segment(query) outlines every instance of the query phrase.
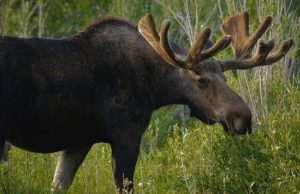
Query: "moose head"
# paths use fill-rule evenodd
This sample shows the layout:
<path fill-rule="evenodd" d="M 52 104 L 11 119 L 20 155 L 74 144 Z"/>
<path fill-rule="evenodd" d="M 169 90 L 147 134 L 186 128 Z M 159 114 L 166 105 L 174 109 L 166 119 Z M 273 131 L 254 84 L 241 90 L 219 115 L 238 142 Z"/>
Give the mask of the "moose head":
<path fill-rule="evenodd" d="M 243 134 L 251 132 L 251 112 L 249 108 L 242 98 L 227 86 L 223 72 L 234 69 L 249 69 L 260 66 L 269 65 L 274 63 L 284 57 L 293 44 L 292 39 L 288 39 L 282 42 L 274 53 L 270 53 L 275 44 L 275 40 L 264 41 L 259 39 L 265 32 L 272 22 L 272 16 L 266 17 L 256 31 L 251 35 L 249 35 L 249 15 L 247 11 L 229 18 L 221 27 L 221 30 L 224 35 L 209 49 L 204 49 L 212 31 L 208 28 L 205 28 L 188 51 L 187 56 L 183 57 L 176 54 L 170 46 L 168 39 L 168 32 L 171 24 L 169 20 L 162 21 L 160 32 L 158 33 L 155 26 L 154 20 L 151 14 L 147 14 L 139 21 L 138 26 L 139 31 L 142 35 L 158 54 L 167 62 L 171 65 L 186 70 L 189 79 L 183 79 L 181 85 L 182 90 L 187 101 L 192 110 L 192 113 L 202 121 L 208 124 L 218 122 L 223 126 L 224 130 L 232 134 Z M 206 61 L 222 50 L 229 46 L 230 44 L 236 59 Z M 253 55 L 252 51 L 257 42 L 256 51 Z"/>

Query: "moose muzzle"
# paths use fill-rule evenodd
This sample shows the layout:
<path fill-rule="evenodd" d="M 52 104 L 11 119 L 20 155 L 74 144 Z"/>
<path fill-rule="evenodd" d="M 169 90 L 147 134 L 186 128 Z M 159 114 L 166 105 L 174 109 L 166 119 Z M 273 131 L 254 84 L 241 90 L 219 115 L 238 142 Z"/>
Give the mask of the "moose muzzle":
<path fill-rule="evenodd" d="M 240 106 L 238 110 L 236 109 L 235 108 L 230 110 L 225 116 L 224 120 L 220 120 L 220 123 L 223 127 L 225 131 L 232 135 L 242 135 L 248 133 L 250 134 L 252 131 L 252 127 L 251 125 L 252 121 L 252 117 L 251 112 L 247 105 L 245 103 L 242 107 Z"/>

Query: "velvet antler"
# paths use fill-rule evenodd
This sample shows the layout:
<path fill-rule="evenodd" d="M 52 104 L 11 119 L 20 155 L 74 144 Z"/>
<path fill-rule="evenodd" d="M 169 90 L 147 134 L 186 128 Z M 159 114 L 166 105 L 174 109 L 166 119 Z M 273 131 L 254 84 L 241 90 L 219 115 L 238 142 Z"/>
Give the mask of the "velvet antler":
<path fill-rule="evenodd" d="M 221 31 L 225 34 L 229 34 L 232 38 L 231 47 L 235 55 L 236 60 L 230 60 L 220 61 L 223 66 L 224 71 L 231 69 L 247 69 L 259 66 L 269 65 L 274 63 L 284 57 L 289 50 L 293 44 L 293 39 L 288 39 L 282 42 L 276 52 L 269 54 L 274 46 L 274 41 L 273 39 L 269 41 L 265 42 L 261 39 L 258 43 L 257 49 L 254 55 L 252 57 L 252 51 L 258 40 L 266 31 L 271 24 L 272 20 L 271 16 L 266 17 L 255 32 L 249 37 L 249 16 L 248 12 L 244 12 L 231 17 L 221 26 Z"/>
<path fill-rule="evenodd" d="M 231 39 L 229 35 L 225 35 L 219 39 L 217 43 L 207 50 L 203 50 L 209 38 L 211 31 L 209 28 L 205 28 L 198 38 L 194 43 L 189 50 L 187 55 L 185 59 L 181 59 L 176 56 L 169 43 L 168 38 L 168 31 L 171 24 L 169 20 L 164 20 L 161 25 L 160 34 L 156 30 L 154 20 L 151 14 L 147 14 L 139 20 L 138 27 L 139 31 L 142 35 L 147 41 L 162 58 L 166 61 L 171 64 L 185 69 L 192 70 L 194 65 L 195 65 L 202 61 L 211 57 L 228 46 L 230 43 Z"/>

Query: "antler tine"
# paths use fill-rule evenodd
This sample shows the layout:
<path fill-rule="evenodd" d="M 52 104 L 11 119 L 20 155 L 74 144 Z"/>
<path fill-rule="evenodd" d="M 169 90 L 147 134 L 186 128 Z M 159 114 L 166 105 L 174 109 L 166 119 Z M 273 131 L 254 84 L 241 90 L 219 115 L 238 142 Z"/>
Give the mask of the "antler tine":
<path fill-rule="evenodd" d="M 155 23 L 152 15 L 150 14 L 146 14 L 139 22 L 138 24 L 139 28 L 139 32 L 148 38 L 145 39 L 155 39 L 152 41 L 158 42 L 160 39 L 158 34 L 156 30 Z"/>
<path fill-rule="evenodd" d="M 176 66 L 186 69 L 190 69 L 193 68 L 183 61 L 179 59 L 175 56 L 174 52 L 170 46 L 168 39 L 168 31 L 170 27 L 170 21 L 168 20 L 164 20 L 161 25 L 160 35 L 158 35 L 153 17 L 151 14 L 147 14 L 143 17 L 142 17 L 138 23 L 138 29 L 141 34 L 154 49 L 162 58 L 170 64 Z"/>
<path fill-rule="evenodd" d="M 185 61 L 179 60 L 181 59 L 176 58 L 175 54 L 169 43 L 168 36 L 168 32 L 171 24 L 169 20 L 165 19 L 162 23 L 161 25 L 160 32 L 160 44 L 162 48 L 170 57 L 175 63 L 172 63 L 172 64 L 180 67 L 186 69 L 190 69 L 191 67 L 186 66 L 184 62 Z"/>
<path fill-rule="evenodd" d="M 230 44 L 231 40 L 231 36 L 229 35 L 225 35 L 220 38 L 217 42 L 217 43 L 207 50 L 203 50 L 210 36 L 211 32 L 212 31 L 208 28 L 205 28 L 196 41 L 189 50 L 188 53 L 187 59 L 188 63 L 192 64 L 193 65 L 197 64 L 202 61 L 211 57 L 218 53 L 220 51 L 226 48 Z"/>
<path fill-rule="evenodd" d="M 232 36 L 232 42 L 231 47 L 234 52 L 236 59 L 242 59 L 251 56 L 251 52 L 257 41 L 265 32 L 271 24 L 272 20 L 271 16 L 266 17 L 264 20 L 252 36 L 249 37 L 249 13 L 245 11 L 245 12 L 236 15 L 231 17 L 225 22 L 221 25 L 221 30 L 223 34 L 228 34 Z"/>
<path fill-rule="evenodd" d="M 286 55 L 287 52 L 289 51 L 293 44 L 293 40 L 291 39 L 286 40 L 282 42 L 277 51 L 272 54 L 269 54 L 272 49 L 274 46 L 274 38 L 266 43 L 262 42 L 264 41 L 259 41 L 258 46 L 256 53 L 253 57 L 249 59 L 235 60 L 230 60 L 220 61 L 221 65 L 222 63 L 223 71 L 225 71 L 231 69 L 248 69 L 259 66 L 263 66 L 272 64 L 279 60 Z"/>
<path fill-rule="evenodd" d="M 192 45 L 188 52 L 187 59 L 188 62 L 194 64 L 197 62 L 194 62 L 198 60 L 197 57 L 200 56 L 210 36 L 211 32 L 211 30 L 210 29 L 206 27 L 201 33 L 197 39 Z"/>
<path fill-rule="evenodd" d="M 215 55 L 220 51 L 228 47 L 231 42 L 231 36 L 229 35 L 225 35 L 221 37 L 212 47 L 207 50 L 203 51 L 201 55 L 201 60 L 204 60 L 209 58 Z"/>
<path fill-rule="evenodd" d="M 293 44 L 293 40 L 292 39 L 288 39 L 284 41 L 280 44 L 280 45 L 276 52 L 273 53 L 269 55 L 266 59 L 266 64 L 271 64 L 279 60 L 286 55 L 288 51 L 289 51 Z"/>
<path fill-rule="evenodd" d="M 272 18 L 271 16 L 267 16 L 264 20 L 259 26 L 257 29 L 249 39 L 248 44 L 249 42 L 249 49 L 251 49 L 252 51 L 252 49 L 258 40 L 266 31 L 271 24 L 273 19 Z"/>

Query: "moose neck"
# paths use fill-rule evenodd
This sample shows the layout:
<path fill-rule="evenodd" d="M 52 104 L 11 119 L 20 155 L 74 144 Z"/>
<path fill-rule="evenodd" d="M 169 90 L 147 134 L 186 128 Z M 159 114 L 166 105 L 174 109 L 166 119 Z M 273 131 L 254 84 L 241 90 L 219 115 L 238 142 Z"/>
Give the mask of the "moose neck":
<path fill-rule="evenodd" d="M 163 106 L 174 104 L 188 104 L 188 102 L 185 96 L 185 91 L 189 86 L 188 72 L 187 71 L 173 66 L 168 64 L 164 64 L 166 65 L 161 65 L 156 72 L 153 80 L 153 84 L 155 93 L 156 108 L 159 108 Z"/>

